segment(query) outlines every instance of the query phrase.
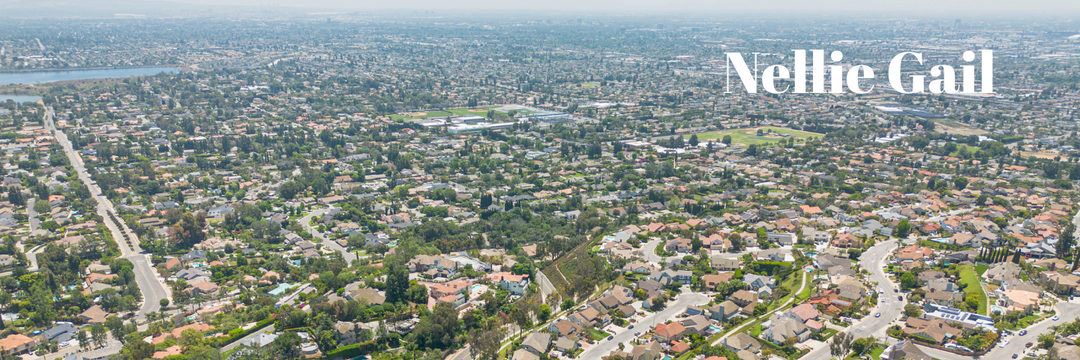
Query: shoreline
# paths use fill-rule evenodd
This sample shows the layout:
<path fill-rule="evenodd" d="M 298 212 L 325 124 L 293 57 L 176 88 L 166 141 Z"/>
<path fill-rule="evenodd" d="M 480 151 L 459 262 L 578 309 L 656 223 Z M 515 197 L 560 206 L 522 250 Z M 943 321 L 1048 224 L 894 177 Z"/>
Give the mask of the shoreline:
<path fill-rule="evenodd" d="M 69 71 L 73 72 L 82 71 L 105 70 L 125 69 L 144 68 L 174 68 L 178 71 L 185 66 L 184 65 L 172 64 L 165 64 L 163 65 L 142 65 L 120 66 L 79 67 L 65 68 L 42 68 L 20 69 L 0 69 L 0 74 L 7 73 L 49 72 L 65 72 Z"/>

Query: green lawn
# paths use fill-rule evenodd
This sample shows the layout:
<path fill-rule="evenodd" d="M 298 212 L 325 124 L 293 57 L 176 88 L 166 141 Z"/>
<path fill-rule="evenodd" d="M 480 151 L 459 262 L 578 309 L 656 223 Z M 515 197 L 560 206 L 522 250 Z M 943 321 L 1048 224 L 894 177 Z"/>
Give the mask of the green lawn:
<path fill-rule="evenodd" d="M 870 350 L 869 355 L 875 360 L 879 360 L 882 353 L 885 351 L 886 347 L 882 346 L 877 346 Z"/>
<path fill-rule="evenodd" d="M 720 140 L 726 135 L 731 135 L 733 143 L 746 145 L 755 144 L 771 144 L 783 140 L 787 141 L 788 137 L 776 135 L 779 134 L 790 135 L 802 140 L 812 137 L 820 138 L 824 135 L 821 134 L 777 127 L 767 126 L 766 127 L 742 129 L 736 129 L 726 130 L 697 134 L 699 140 Z M 764 136 L 757 136 L 757 130 L 760 129 L 767 132 Z"/>
<path fill-rule="evenodd" d="M 496 106 L 483 106 L 485 107 L 469 108 L 459 108 L 443 110 L 438 110 L 423 112 L 418 112 L 399 114 L 393 114 L 389 117 L 394 120 L 414 120 L 438 117 L 444 117 L 453 115 L 464 116 L 469 115 L 480 116 L 482 117 L 487 115 L 488 111 L 498 107 Z"/>
<path fill-rule="evenodd" d="M 976 265 L 975 268 L 975 270 L 980 277 L 984 274 L 987 269 L 988 271 L 989 266 L 987 265 Z"/>
<path fill-rule="evenodd" d="M 988 305 L 987 302 L 986 294 L 979 279 L 979 277 L 972 265 L 963 265 L 960 269 L 960 282 L 962 286 L 965 286 L 965 291 L 975 291 L 979 296 L 979 303 L 978 314 L 987 314 Z"/>
<path fill-rule="evenodd" d="M 762 333 L 764 329 L 762 325 L 758 325 L 756 326 L 755 326 L 751 329 L 750 334 L 752 337 L 756 338 Z"/>

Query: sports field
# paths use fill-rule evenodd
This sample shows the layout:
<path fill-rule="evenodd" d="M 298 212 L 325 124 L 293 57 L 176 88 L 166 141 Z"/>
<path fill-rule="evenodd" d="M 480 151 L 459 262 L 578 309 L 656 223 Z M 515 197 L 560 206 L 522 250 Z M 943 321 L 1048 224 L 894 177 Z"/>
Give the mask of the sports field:
<path fill-rule="evenodd" d="M 733 144 L 740 144 L 744 145 L 757 144 L 766 144 L 775 143 L 793 136 L 800 140 L 804 140 L 811 137 L 820 138 L 823 134 L 809 132 L 784 128 L 766 126 L 761 127 L 742 129 L 733 129 L 697 134 L 700 141 L 713 140 L 721 140 L 727 135 L 731 136 Z M 758 137 L 757 133 L 758 129 L 763 130 L 763 135 Z M 691 135 L 685 135 L 688 139 Z"/>
<path fill-rule="evenodd" d="M 524 115 L 530 114 L 536 112 L 517 105 L 507 105 L 505 106 L 486 106 L 474 108 L 459 108 L 443 110 L 436 110 L 424 112 L 415 112 L 389 115 L 391 119 L 399 121 L 405 121 L 432 118 L 454 116 L 478 116 L 485 117 L 489 110 L 493 110 L 501 114 L 505 114 L 511 111 L 516 111 L 516 113 Z"/>

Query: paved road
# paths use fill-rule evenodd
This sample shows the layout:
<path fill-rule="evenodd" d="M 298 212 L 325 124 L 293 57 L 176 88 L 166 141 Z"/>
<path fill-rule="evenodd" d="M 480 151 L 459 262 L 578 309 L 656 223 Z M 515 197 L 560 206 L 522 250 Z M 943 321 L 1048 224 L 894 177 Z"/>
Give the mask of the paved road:
<path fill-rule="evenodd" d="M 669 320 L 673 320 L 677 314 L 684 312 L 687 306 L 703 305 L 708 303 L 710 298 L 702 293 L 684 292 L 679 295 L 672 301 L 668 302 L 666 308 L 658 313 L 653 313 L 646 316 L 635 324 L 635 329 L 626 329 L 613 335 L 614 339 L 600 341 L 582 352 L 578 357 L 580 359 L 599 359 L 618 349 L 618 344 L 625 343 L 629 349 L 632 345 L 631 341 L 637 337 L 633 334 L 636 332 L 647 333 L 653 325 Z"/>
<path fill-rule="evenodd" d="M 898 287 L 885 274 L 883 267 L 887 262 L 890 253 L 900 244 L 894 239 L 876 244 L 860 256 L 860 263 L 863 268 L 870 272 L 870 280 L 879 284 L 871 289 L 875 291 L 880 288 L 886 293 L 880 297 L 878 307 L 870 312 L 874 314 L 880 312 L 882 317 L 869 316 L 843 330 L 856 338 L 873 336 L 883 340 L 887 338 L 886 330 L 890 325 L 892 321 L 899 318 L 902 312 L 904 303 L 897 300 L 898 294 L 893 291 Z M 808 353 L 804 358 L 811 360 L 829 359 L 833 356 L 829 353 L 828 346 L 823 346 Z"/>
<path fill-rule="evenodd" d="M 773 315 L 776 312 L 785 310 L 792 305 L 797 295 L 802 292 L 806 288 L 809 275 L 802 269 L 798 270 L 802 273 L 802 281 L 799 290 L 792 293 L 792 297 L 779 306 L 775 309 L 764 314 L 756 318 L 748 319 L 735 328 L 729 331 L 712 343 L 713 346 L 720 346 L 728 336 L 741 332 L 744 328 L 754 322 L 755 319 L 766 319 Z"/>
<path fill-rule="evenodd" d="M 63 148 L 79 178 L 89 189 L 93 199 L 97 201 L 97 211 L 118 244 L 122 257 L 131 261 L 135 266 L 134 270 L 137 283 L 143 296 L 143 303 L 140 309 L 136 314 L 137 320 L 144 320 L 147 313 L 159 311 L 161 307 L 159 303 L 161 299 L 170 299 L 170 294 L 162 280 L 158 278 L 147 255 L 141 254 L 138 237 L 122 222 L 114 223 L 110 214 L 116 213 L 110 200 L 103 195 L 97 185 L 91 180 L 79 153 L 74 150 L 65 133 L 56 129 L 53 123 L 54 112 L 52 108 L 46 108 L 45 125 L 48 130 L 53 132 L 57 141 Z"/>
<path fill-rule="evenodd" d="M 347 264 L 351 266 L 354 261 L 358 259 L 356 255 L 340 245 L 326 237 L 324 233 L 319 231 L 310 225 L 311 218 L 315 216 L 321 216 L 327 212 L 330 208 L 314 209 L 307 215 L 300 219 L 300 223 L 304 229 L 315 237 L 320 239 L 322 244 L 340 253 Z M 363 256 L 361 258 L 365 258 L 368 256 Z"/>
<path fill-rule="evenodd" d="M 28 219 L 29 219 L 30 231 L 31 234 L 40 227 L 41 222 L 38 218 L 37 212 L 34 208 L 34 205 L 37 200 L 36 198 L 27 198 L 26 201 L 26 207 Z"/>

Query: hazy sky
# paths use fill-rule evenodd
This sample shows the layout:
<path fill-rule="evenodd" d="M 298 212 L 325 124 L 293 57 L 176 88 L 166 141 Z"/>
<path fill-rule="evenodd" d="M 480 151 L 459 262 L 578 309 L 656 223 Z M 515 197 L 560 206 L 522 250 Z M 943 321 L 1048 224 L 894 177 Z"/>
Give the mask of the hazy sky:
<path fill-rule="evenodd" d="M 869 12 L 894 11 L 963 15 L 973 13 L 996 12 L 1008 13 L 1013 12 L 1059 14 L 1063 12 L 1080 12 L 1080 1 L 1076 0 L 838 0 L 715 0 L 711 1 L 703 0 L 547 0 L 234 0 L 166 0 L 191 4 L 242 5 L 269 5 L 312 8 L 424 10 L 437 9 L 534 10 L 543 10 L 565 12 L 585 11 L 594 12 L 626 12 L 649 11 L 680 12 L 716 12 L 731 11 L 752 12 L 764 15 L 771 11 Z"/>

